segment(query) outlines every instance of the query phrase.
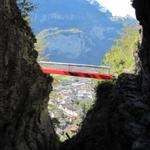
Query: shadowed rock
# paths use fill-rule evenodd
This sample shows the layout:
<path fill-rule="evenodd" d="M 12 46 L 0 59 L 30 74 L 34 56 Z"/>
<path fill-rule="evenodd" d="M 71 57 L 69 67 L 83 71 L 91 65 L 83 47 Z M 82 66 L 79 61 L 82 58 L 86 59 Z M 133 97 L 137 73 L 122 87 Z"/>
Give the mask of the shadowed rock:
<path fill-rule="evenodd" d="M 131 74 L 121 74 L 114 84 L 106 83 L 98 86 L 97 91 L 97 99 L 95 104 L 93 108 L 88 112 L 86 117 L 82 125 L 81 131 L 75 136 L 72 139 L 68 140 L 61 145 L 61 150 L 75 150 L 79 149 L 86 150 L 150 150 L 150 131 L 149 127 L 150 123 L 150 86 L 150 27 L 150 4 L 149 0 L 134 0 L 133 5 L 136 10 L 137 19 L 138 19 L 143 28 L 143 34 L 142 43 L 139 47 L 140 64 L 137 69 L 140 70 L 137 75 Z"/>
<path fill-rule="evenodd" d="M 14 0 L 0 0 L 0 150 L 55 150 L 57 146 L 57 137 L 54 130 L 52 123 L 49 117 L 47 109 L 47 105 L 49 98 L 49 94 L 52 89 L 51 82 L 52 84 L 52 78 L 42 73 L 40 67 L 36 61 L 38 53 L 34 49 L 34 42 L 36 42 L 35 38 L 33 34 L 25 21 L 21 17 L 20 12 L 17 7 Z"/>
<path fill-rule="evenodd" d="M 36 40 L 27 24 L 21 17 L 20 12 L 16 6 L 15 0 L 0 0 L 0 150 L 55 150 L 58 146 L 58 141 L 51 121 L 48 115 L 47 106 L 49 97 L 49 93 L 52 89 L 51 84 L 52 78 L 42 73 L 39 66 L 36 61 L 37 55 L 33 45 Z M 77 135 L 63 143 L 60 148 L 62 150 L 76 150 L 80 149 L 85 150 L 150 150 L 150 101 L 150 49 L 150 0 L 134 0 L 133 5 L 136 10 L 137 19 L 138 19 L 143 28 L 143 34 L 142 43 L 139 49 L 139 55 L 141 63 L 138 75 L 131 74 L 122 74 L 115 82 L 102 84 L 97 87 L 97 99 L 95 104 L 92 109 L 88 112 L 81 129 Z"/>

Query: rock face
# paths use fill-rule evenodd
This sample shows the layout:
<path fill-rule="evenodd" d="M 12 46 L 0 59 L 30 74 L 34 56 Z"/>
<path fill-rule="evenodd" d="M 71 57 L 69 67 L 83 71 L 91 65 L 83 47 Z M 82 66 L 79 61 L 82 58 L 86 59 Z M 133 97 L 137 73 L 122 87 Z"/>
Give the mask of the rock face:
<path fill-rule="evenodd" d="M 133 5 L 136 10 L 137 19 L 138 19 L 143 28 L 143 37 L 139 52 L 140 61 L 141 67 L 137 70 L 141 70 L 137 75 L 131 74 L 123 74 L 113 83 L 105 83 L 98 86 L 97 91 L 97 100 L 94 106 L 88 113 L 84 121 L 83 122 L 81 130 L 76 136 L 62 144 L 61 149 L 64 150 L 75 150 L 79 149 L 86 150 L 149 150 L 150 148 L 150 101 L 149 103 L 150 95 L 150 43 L 150 14 L 149 7 L 150 9 L 150 4 L 149 0 L 134 0 Z"/>
<path fill-rule="evenodd" d="M 17 7 L 14 0 L 0 0 L 0 149 L 3 150 L 55 150 L 58 144 L 56 135 L 51 121 L 48 115 L 47 105 L 49 98 L 49 93 L 52 89 L 51 84 L 52 78 L 42 73 L 39 66 L 36 61 L 37 53 L 34 49 L 33 43 L 36 41 L 30 29 L 25 21 L 21 17 L 20 12 Z"/>
<path fill-rule="evenodd" d="M 48 115 L 47 108 L 48 97 L 49 93 L 52 89 L 51 85 L 52 79 L 41 72 L 40 68 L 36 61 L 37 53 L 34 49 L 33 43 L 35 42 L 35 38 L 27 24 L 22 19 L 19 11 L 15 4 L 15 0 L 0 0 L 0 150 L 55 150 L 59 144 L 51 121 Z M 123 74 L 115 81 L 111 83 L 105 83 L 98 86 L 97 91 L 97 100 L 94 106 L 88 113 L 82 125 L 81 131 L 74 137 L 62 143 L 60 150 L 76 150 L 80 149 L 85 150 L 150 150 L 150 101 L 149 103 L 150 95 L 150 43 L 150 0 L 133 0 L 133 6 L 135 6 L 137 18 L 140 22 L 143 28 L 143 35 L 142 44 L 140 48 L 139 55 L 141 62 L 141 70 L 138 75 L 130 74 Z"/>
<path fill-rule="evenodd" d="M 137 18 L 142 26 L 143 28 L 143 36 L 142 43 L 139 54 L 140 60 L 141 58 L 142 68 L 141 72 L 142 78 L 142 87 L 143 95 L 144 93 L 146 99 L 148 99 L 150 90 L 150 58 L 150 43 L 149 45 L 150 37 L 150 10 L 149 12 L 150 2 L 147 0 L 143 0 L 145 1 L 139 0 L 134 0 L 133 5 L 135 7 L 136 11 Z"/>

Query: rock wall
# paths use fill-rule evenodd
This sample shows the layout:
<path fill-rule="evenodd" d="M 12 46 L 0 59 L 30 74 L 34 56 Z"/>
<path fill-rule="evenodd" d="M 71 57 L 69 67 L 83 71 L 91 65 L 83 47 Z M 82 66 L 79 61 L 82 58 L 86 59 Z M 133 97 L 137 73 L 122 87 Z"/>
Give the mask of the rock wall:
<path fill-rule="evenodd" d="M 142 43 L 139 49 L 139 55 L 141 63 L 139 70 L 141 71 L 137 75 L 133 74 L 124 74 L 120 75 L 118 79 L 111 83 L 105 83 L 98 86 L 97 91 L 97 99 L 95 104 L 91 110 L 88 113 L 82 125 L 80 132 L 73 138 L 68 140 L 61 145 L 61 150 L 75 150 L 79 149 L 86 150 L 150 150 L 150 100 L 150 38 L 150 0 L 133 0 L 133 6 L 135 7 L 136 11 L 137 18 L 142 26 L 143 30 L 143 34 Z"/>
<path fill-rule="evenodd" d="M 58 141 L 51 121 L 48 115 L 47 105 L 49 98 L 49 93 L 52 89 L 51 82 L 52 84 L 52 78 L 42 73 L 40 67 L 36 61 L 38 53 L 34 49 L 34 43 L 36 40 L 33 34 L 25 21 L 21 17 L 20 12 L 17 7 L 15 0 L 0 0 L 0 149 L 3 150 L 55 150 L 58 145 Z"/>
<path fill-rule="evenodd" d="M 39 66 L 36 61 L 37 53 L 34 49 L 33 43 L 36 42 L 35 38 L 27 24 L 21 17 L 20 12 L 17 7 L 14 0 L 0 0 L 0 150 L 54 150 L 58 148 L 59 143 L 51 121 L 48 115 L 47 106 L 49 93 L 52 89 L 51 84 L 52 78 L 42 73 Z M 137 19 L 138 19 L 143 28 L 143 35 L 142 44 L 140 48 L 139 55 L 141 62 L 141 70 L 138 75 L 130 74 L 123 74 L 115 81 L 111 83 L 105 83 L 98 86 L 97 91 L 97 100 L 94 106 L 88 113 L 82 125 L 81 131 L 74 137 L 62 143 L 60 149 L 63 150 L 76 150 L 80 149 L 85 150 L 150 150 L 150 101 L 149 103 L 150 95 L 150 37 L 150 0 L 134 0 L 133 5 L 136 10 Z"/>
<path fill-rule="evenodd" d="M 133 5 L 136 10 L 136 14 L 137 18 L 142 26 L 143 28 L 143 35 L 142 44 L 140 50 L 139 56 L 141 60 L 142 64 L 142 74 L 141 72 L 142 78 L 142 84 L 143 94 L 148 96 L 146 99 L 150 96 L 146 95 L 150 92 L 150 60 L 150 43 L 149 45 L 150 39 L 150 9 L 150 1 L 146 0 L 134 0 L 133 3 Z"/>

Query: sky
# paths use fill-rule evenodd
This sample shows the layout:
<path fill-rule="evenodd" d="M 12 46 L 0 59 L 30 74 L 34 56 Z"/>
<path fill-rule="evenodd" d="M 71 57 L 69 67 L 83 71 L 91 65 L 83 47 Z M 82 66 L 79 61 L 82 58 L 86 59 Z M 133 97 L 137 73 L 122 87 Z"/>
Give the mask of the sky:
<path fill-rule="evenodd" d="M 109 10 L 113 15 L 114 16 L 119 16 L 126 17 L 124 16 L 129 15 L 135 18 L 135 12 L 131 5 L 131 1 L 130 3 L 131 0 L 97 0 L 100 4 Z"/>

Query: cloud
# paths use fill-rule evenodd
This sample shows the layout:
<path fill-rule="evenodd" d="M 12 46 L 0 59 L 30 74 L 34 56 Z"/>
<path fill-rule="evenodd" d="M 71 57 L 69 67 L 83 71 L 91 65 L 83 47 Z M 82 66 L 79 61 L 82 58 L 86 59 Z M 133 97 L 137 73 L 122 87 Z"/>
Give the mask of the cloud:
<path fill-rule="evenodd" d="M 131 4 L 130 0 L 95 0 L 98 2 L 103 6 L 107 8 L 113 15 L 114 16 L 119 16 L 126 17 L 124 16 L 129 15 L 135 18 L 135 12 L 131 5 Z"/>

